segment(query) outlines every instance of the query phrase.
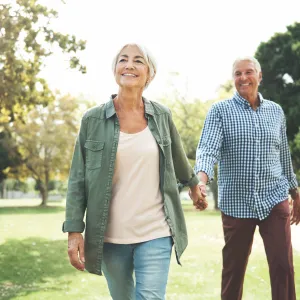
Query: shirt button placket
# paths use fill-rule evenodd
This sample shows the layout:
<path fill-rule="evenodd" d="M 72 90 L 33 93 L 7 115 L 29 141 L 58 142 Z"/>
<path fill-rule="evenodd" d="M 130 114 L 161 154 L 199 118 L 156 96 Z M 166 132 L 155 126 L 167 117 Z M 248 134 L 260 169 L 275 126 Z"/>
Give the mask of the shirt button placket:
<path fill-rule="evenodd" d="M 253 109 L 252 112 L 254 128 L 254 137 L 255 143 L 254 152 L 254 156 L 255 158 L 253 163 L 254 163 L 253 169 L 254 173 L 253 192 L 254 197 L 254 201 L 252 209 L 255 213 L 257 204 L 258 200 L 259 201 L 258 197 L 259 177 L 259 165 L 258 167 L 259 162 L 260 144 L 259 124 L 258 115 L 258 110 L 254 111 Z"/>

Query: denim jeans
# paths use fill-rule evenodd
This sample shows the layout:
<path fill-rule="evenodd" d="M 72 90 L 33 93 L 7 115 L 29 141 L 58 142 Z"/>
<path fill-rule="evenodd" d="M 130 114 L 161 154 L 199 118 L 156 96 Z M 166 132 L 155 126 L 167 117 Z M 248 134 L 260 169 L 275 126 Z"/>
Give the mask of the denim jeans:
<path fill-rule="evenodd" d="M 106 278 L 111 296 L 113 300 L 147 300 L 154 299 L 156 300 L 165 299 L 166 288 L 168 277 L 172 246 L 173 242 L 171 237 L 164 237 L 144 242 L 132 244 L 120 244 L 104 243 L 102 270 Z M 135 275 L 135 281 L 133 278 L 133 272 Z"/>

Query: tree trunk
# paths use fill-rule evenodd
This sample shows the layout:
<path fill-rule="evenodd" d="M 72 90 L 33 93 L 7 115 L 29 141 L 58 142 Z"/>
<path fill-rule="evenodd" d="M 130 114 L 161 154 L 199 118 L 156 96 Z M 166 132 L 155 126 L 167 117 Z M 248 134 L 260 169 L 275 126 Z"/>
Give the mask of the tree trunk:
<path fill-rule="evenodd" d="M 45 165 L 45 169 L 44 173 L 45 177 L 45 182 L 41 182 L 41 186 L 40 190 L 42 198 L 41 206 L 47 206 L 48 197 L 48 193 L 49 177 L 49 172 L 48 167 L 46 162 Z"/>
<path fill-rule="evenodd" d="M 42 184 L 40 185 L 42 185 L 40 189 L 41 197 L 42 197 L 42 201 L 40 205 L 41 206 L 47 206 L 48 196 L 48 188 L 44 186 L 46 185 Z"/>
<path fill-rule="evenodd" d="M 2 180 L 0 183 L 0 198 L 3 199 L 4 197 L 4 192 L 5 184 L 5 180 Z"/>

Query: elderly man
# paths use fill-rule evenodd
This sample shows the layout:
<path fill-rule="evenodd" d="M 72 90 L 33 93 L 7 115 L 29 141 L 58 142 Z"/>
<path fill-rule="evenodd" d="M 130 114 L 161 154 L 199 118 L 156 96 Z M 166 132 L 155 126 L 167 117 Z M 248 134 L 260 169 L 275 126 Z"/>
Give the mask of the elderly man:
<path fill-rule="evenodd" d="M 285 117 L 282 109 L 278 104 L 264 99 L 258 91 L 258 87 L 262 79 L 262 74 L 259 62 L 254 57 L 244 57 L 236 60 L 233 65 L 233 79 L 237 91 L 231 99 L 219 102 L 213 105 L 206 118 L 202 134 L 197 151 L 195 168 L 201 182 L 200 188 L 205 199 L 205 185 L 213 179 L 213 169 L 215 162 L 219 163 L 219 206 L 221 211 L 225 244 L 223 251 L 223 264 L 221 298 L 225 300 L 235 300 L 242 299 L 243 284 L 245 272 L 253 241 L 254 233 L 257 225 L 264 244 L 269 266 L 273 300 L 296 300 L 291 239 L 290 223 L 298 224 L 300 220 L 300 198 L 298 192 L 298 186 L 292 165 L 286 134 L 286 126 Z M 293 201 L 291 214 L 288 199 L 289 191 Z"/>

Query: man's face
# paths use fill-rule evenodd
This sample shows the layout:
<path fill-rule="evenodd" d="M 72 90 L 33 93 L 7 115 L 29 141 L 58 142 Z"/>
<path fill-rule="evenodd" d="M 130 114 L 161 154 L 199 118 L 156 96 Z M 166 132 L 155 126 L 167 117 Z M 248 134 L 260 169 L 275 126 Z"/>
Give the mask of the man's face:
<path fill-rule="evenodd" d="M 254 63 L 250 61 L 239 61 L 235 66 L 233 72 L 233 77 L 236 89 L 241 96 L 247 100 L 249 100 L 257 97 L 258 89 L 259 84 L 262 79 L 262 73 L 260 72 L 258 73 L 255 68 Z"/>

